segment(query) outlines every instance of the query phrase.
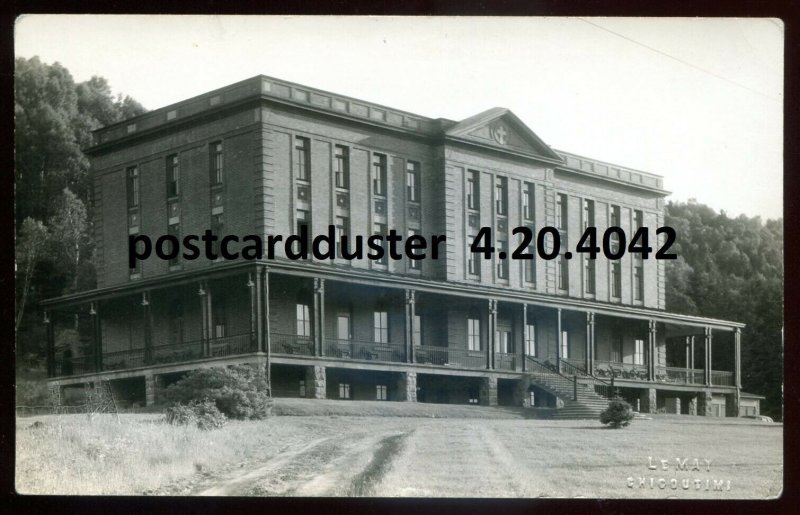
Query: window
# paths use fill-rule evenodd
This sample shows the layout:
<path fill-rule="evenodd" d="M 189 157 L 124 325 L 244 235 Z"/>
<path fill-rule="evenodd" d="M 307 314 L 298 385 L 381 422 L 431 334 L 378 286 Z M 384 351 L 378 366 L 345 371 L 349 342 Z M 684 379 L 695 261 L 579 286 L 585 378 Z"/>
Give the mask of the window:
<path fill-rule="evenodd" d="M 409 262 L 409 267 L 414 270 L 421 270 L 422 266 L 423 260 L 419 259 L 420 260 L 409 259 L 410 263 Z M 407 233 L 409 238 L 412 236 L 420 235 L 420 231 L 416 229 L 408 229 Z M 416 256 L 416 251 L 412 251 L 413 252 Z"/>
<path fill-rule="evenodd" d="M 335 145 L 334 160 L 335 182 L 337 188 L 349 189 L 349 148 L 341 145 Z"/>
<path fill-rule="evenodd" d="M 563 359 L 569 359 L 569 338 L 568 331 L 562 330 L 561 334 L 560 349 L 561 355 L 559 356 Z"/>
<path fill-rule="evenodd" d="M 611 264 L 611 289 L 612 297 L 617 298 L 621 298 L 621 265 L 619 261 L 613 261 Z"/>
<path fill-rule="evenodd" d="M 525 181 L 523 192 L 523 216 L 526 221 L 530 221 L 534 220 L 534 184 Z"/>
<path fill-rule="evenodd" d="M 168 226 L 168 235 L 174 237 L 176 241 L 180 242 L 180 229 L 179 224 L 172 224 Z M 176 249 L 170 249 L 171 252 L 176 252 L 175 257 L 169 260 L 169 267 L 180 265 L 180 245 L 176 244 Z"/>
<path fill-rule="evenodd" d="M 634 210 L 634 223 L 635 227 L 634 229 L 635 231 L 644 227 L 643 220 L 643 212 L 640 210 Z"/>
<path fill-rule="evenodd" d="M 589 294 L 595 294 L 595 272 L 596 260 L 591 259 L 587 256 L 588 257 L 584 257 L 585 268 L 584 273 L 584 282 L 585 292 Z"/>
<path fill-rule="evenodd" d="M 181 302 L 170 302 L 168 307 L 169 317 L 169 343 L 174 344 L 183 343 L 183 310 Z"/>
<path fill-rule="evenodd" d="M 477 318 L 467 318 L 467 336 L 468 350 L 478 351 L 481 347 L 480 340 L 480 320 Z"/>
<path fill-rule="evenodd" d="M 481 255 L 478 253 L 472 253 L 470 245 L 468 243 L 466 251 L 468 258 L 468 271 L 470 275 L 476 276 L 480 276 L 480 263 Z M 471 236 L 468 241 L 474 241 L 475 237 Z"/>
<path fill-rule="evenodd" d="M 621 222 L 620 215 L 620 207 L 613 205 L 610 208 L 610 227 L 619 227 Z M 616 254 L 619 250 L 619 236 L 616 232 L 611 234 L 610 243 L 611 251 Z"/>
<path fill-rule="evenodd" d="M 497 275 L 498 279 L 508 279 L 509 275 L 509 259 L 501 259 L 497 256 Z M 508 254 L 508 242 L 501 240 L 497 240 L 497 246 L 498 254 L 501 252 Z"/>
<path fill-rule="evenodd" d="M 210 183 L 212 186 L 221 185 L 224 179 L 223 172 L 223 145 L 221 141 L 217 142 L 211 143 L 210 148 Z"/>
<path fill-rule="evenodd" d="M 535 269 L 535 259 L 529 259 L 527 260 L 523 260 L 524 276 L 524 282 L 535 284 L 536 280 Z M 532 245 L 527 248 L 528 253 L 534 256 L 536 251 L 535 246 Z"/>
<path fill-rule="evenodd" d="M 311 337 L 311 325 L 310 308 L 308 304 L 297 303 L 296 306 L 296 332 L 297 336 L 307 337 Z"/>
<path fill-rule="evenodd" d="M 495 186 L 496 196 L 495 200 L 496 202 L 496 211 L 497 215 L 506 216 L 508 209 L 508 179 L 504 177 L 497 177 L 497 181 Z"/>
<path fill-rule="evenodd" d="M 502 353 L 506 353 L 506 354 L 511 352 L 511 332 L 507 330 L 496 330 L 495 333 L 495 352 Z"/>
<path fill-rule="evenodd" d="M 385 197 L 387 193 L 386 186 L 387 188 L 387 160 L 386 155 L 374 153 L 373 156 L 373 166 L 372 179 L 373 195 Z"/>
<path fill-rule="evenodd" d="M 621 335 L 617 334 L 612 338 L 611 347 L 611 353 L 610 360 L 611 362 L 620 363 L 622 362 L 623 348 L 623 340 Z"/>
<path fill-rule="evenodd" d="M 475 170 L 468 170 L 467 181 L 467 205 L 468 209 L 479 210 L 479 200 L 480 196 L 479 183 L 479 172 Z"/>
<path fill-rule="evenodd" d="M 382 223 L 375 223 L 373 226 L 373 235 L 380 235 L 384 236 L 387 234 L 387 225 Z M 385 237 L 380 241 L 381 246 L 383 249 L 383 255 L 381 259 L 374 261 L 379 264 L 386 265 L 388 261 L 386 242 Z"/>
<path fill-rule="evenodd" d="M 166 186 L 167 198 L 173 198 L 179 196 L 179 158 L 177 154 L 166 157 Z"/>
<path fill-rule="evenodd" d="M 634 269 L 634 299 L 637 301 L 642 301 L 644 293 L 644 280 L 643 267 L 639 261 Z"/>
<path fill-rule="evenodd" d="M 639 365 L 645 365 L 645 359 L 644 340 L 640 339 L 636 339 L 634 343 L 635 343 L 634 357 L 634 364 Z"/>
<path fill-rule="evenodd" d="M 226 314 L 227 312 L 225 298 L 222 296 L 214 296 L 212 304 L 212 317 L 214 330 L 213 334 L 214 338 L 224 338 L 226 335 Z"/>
<path fill-rule="evenodd" d="M 415 202 L 420 202 L 421 195 L 420 188 L 420 163 L 413 161 L 407 161 L 406 166 L 407 199 L 408 201 Z"/>
<path fill-rule="evenodd" d="M 299 396 L 302 397 L 306 397 L 306 389 L 305 380 L 300 380 L 299 383 Z"/>
<path fill-rule="evenodd" d="M 387 386 L 385 385 L 376 385 L 376 400 L 387 400 Z"/>
<path fill-rule="evenodd" d="M 310 227 L 311 219 L 309 210 L 305 210 L 297 209 L 296 212 L 296 233 L 298 236 L 303 234 L 304 230 L 306 235 L 306 242 L 310 243 L 311 234 Z"/>
<path fill-rule="evenodd" d="M 224 217 L 222 213 L 218 214 L 212 215 L 211 228 L 212 234 L 216 235 L 217 239 L 212 243 L 212 249 L 217 257 L 217 259 L 221 259 L 220 252 L 221 239 L 224 231 Z"/>
<path fill-rule="evenodd" d="M 345 383 L 339 383 L 339 399 L 350 399 L 350 385 Z"/>
<path fill-rule="evenodd" d="M 309 144 L 308 138 L 302 137 L 295 137 L 295 174 L 297 180 L 309 182 L 310 180 Z"/>
<path fill-rule="evenodd" d="M 584 199 L 583 216 L 583 228 L 584 230 L 589 227 L 593 227 L 595 225 L 594 220 L 594 201 L 592 200 Z"/>
<path fill-rule="evenodd" d="M 556 199 L 556 223 L 557 227 L 561 232 L 565 232 L 567 228 L 567 219 L 568 215 L 567 213 L 568 205 L 567 194 L 557 194 Z"/>
<path fill-rule="evenodd" d="M 531 324 L 527 324 L 525 330 L 525 351 L 526 355 L 534 357 L 536 356 L 536 346 L 535 329 L 535 325 Z"/>
<path fill-rule="evenodd" d="M 568 264 L 563 254 L 561 254 L 556 261 L 557 265 L 557 269 L 558 287 L 561 290 L 567 290 L 569 287 L 569 273 Z"/>
<path fill-rule="evenodd" d="M 414 324 L 413 328 L 414 342 L 415 345 L 423 345 L 422 338 L 422 320 L 420 315 L 415 315 L 413 323 Z"/>
<path fill-rule="evenodd" d="M 389 343 L 388 313 L 387 311 L 374 311 L 374 341 L 378 343 Z"/>
<path fill-rule="evenodd" d="M 350 317 L 349 315 L 338 315 L 337 320 L 337 338 L 340 340 L 348 340 L 351 338 Z"/>
<path fill-rule="evenodd" d="M 133 208 L 139 206 L 140 196 L 138 166 L 127 167 L 126 174 L 127 200 L 127 208 Z"/>
<path fill-rule="evenodd" d="M 348 235 L 349 221 L 349 217 L 344 217 L 336 216 L 336 241 L 335 243 L 337 252 L 337 256 L 343 257 L 342 237 Z"/>

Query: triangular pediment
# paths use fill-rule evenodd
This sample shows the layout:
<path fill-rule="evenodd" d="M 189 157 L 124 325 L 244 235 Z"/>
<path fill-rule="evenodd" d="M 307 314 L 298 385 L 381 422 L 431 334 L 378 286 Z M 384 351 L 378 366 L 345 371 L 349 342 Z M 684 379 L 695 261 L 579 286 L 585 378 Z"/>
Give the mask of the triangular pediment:
<path fill-rule="evenodd" d="M 540 156 L 552 160 L 562 161 L 561 157 L 546 144 L 515 115 L 510 110 L 503 108 L 492 108 L 455 124 L 446 131 L 446 135 L 452 138 L 469 141 L 502 149 Z"/>

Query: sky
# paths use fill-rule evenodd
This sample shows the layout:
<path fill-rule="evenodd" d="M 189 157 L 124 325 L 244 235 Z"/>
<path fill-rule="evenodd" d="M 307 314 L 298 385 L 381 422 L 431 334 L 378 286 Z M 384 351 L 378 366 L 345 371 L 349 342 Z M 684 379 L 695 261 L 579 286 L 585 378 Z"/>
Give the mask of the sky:
<path fill-rule="evenodd" d="M 459 120 L 493 107 L 508 107 L 551 147 L 663 176 L 672 201 L 695 199 L 731 216 L 781 217 L 783 208 L 783 23 L 775 19 L 394 17 L 280 16 L 32 15 L 19 18 L 15 30 L 15 55 L 65 65 L 78 83 L 97 75 L 107 78 L 115 92 L 130 95 L 151 110 L 257 75 L 262 74 L 432 117 Z"/>

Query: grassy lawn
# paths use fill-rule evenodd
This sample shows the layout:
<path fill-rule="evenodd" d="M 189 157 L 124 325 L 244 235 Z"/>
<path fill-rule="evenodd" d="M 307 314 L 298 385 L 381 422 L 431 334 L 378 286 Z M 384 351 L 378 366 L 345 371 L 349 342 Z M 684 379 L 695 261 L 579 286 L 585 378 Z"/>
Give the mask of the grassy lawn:
<path fill-rule="evenodd" d="M 90 422 L 84 414 L 17 418 L 16 486 L 20 493 L 67 494 L 278 495 L 333 495 L 510 497 L 765 498 L 778 496 L 782 486 L 782 425 L 733 419 L 669 416 L 654 416 L 652 420 L 636 420 L 628 429 L 606 430 L 596 421 L 527 420 L 520 410 L 404 403 L 278 400 L 275 411 L 280 415 L 261 422 L 232 421 L 221 430 L 207 432 L 164 424 L 158 414 L 122 414 L 120 425 L 110 416 L 101 416 Z M 676 470 L 675 458 L 689 458 L 687 469 L 699 458 L 700 471 Z M 723 491 L 706 490 L 705 480 L 721 480 Z M 668 459 L 669 470 L 661 470 L 660 459 Z M 660 469 L 648 469 L 649 456 Z M 686 478 L 690 488 L 681 487 Z"/>

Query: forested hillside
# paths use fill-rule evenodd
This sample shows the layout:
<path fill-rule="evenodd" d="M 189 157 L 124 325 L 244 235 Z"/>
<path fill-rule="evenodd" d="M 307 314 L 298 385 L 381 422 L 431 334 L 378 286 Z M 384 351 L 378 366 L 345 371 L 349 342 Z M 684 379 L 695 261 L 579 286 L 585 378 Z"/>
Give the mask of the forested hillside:
<path fill-rule="evenodd" d="M 69 71 L 58 63 L 46 64 L 35 58 L 17 58 L 15 65 L 15 169 L 16 305 L 15 317 L 17 364 L 38 362 L 44 354 L 42 314 L 37 305 L 42 299 L 95 287 L 88 163 L 81 149 L 91 144 L 91 130 L 137 115 L 146 111 L 139 103 L 127 96 L 113 96 L 107 80 L 101 77 L 93 77 L 86 82 L 75 83 Z"/>
<path fill-rule="evenodd" d="M 767 399 L 762 404 L 762 412 L 773 417 L 781 417 L 781 390 L 783 366 L 782 342 L 784 273 L 783 268 L 783 219 L 762 221 L 759 217 L 749 218 L 743 215 L 733 219 L 702 204 L 669 202 L 666 212 L 666 224 L 677 231 L 677 242 L 674 248 L 678 256 L 677 260 L 667 262 L 667 311 L 732 320 L 748 324 L 742 334 L 742 381 L 744 391 L 766 395 Z"/>

